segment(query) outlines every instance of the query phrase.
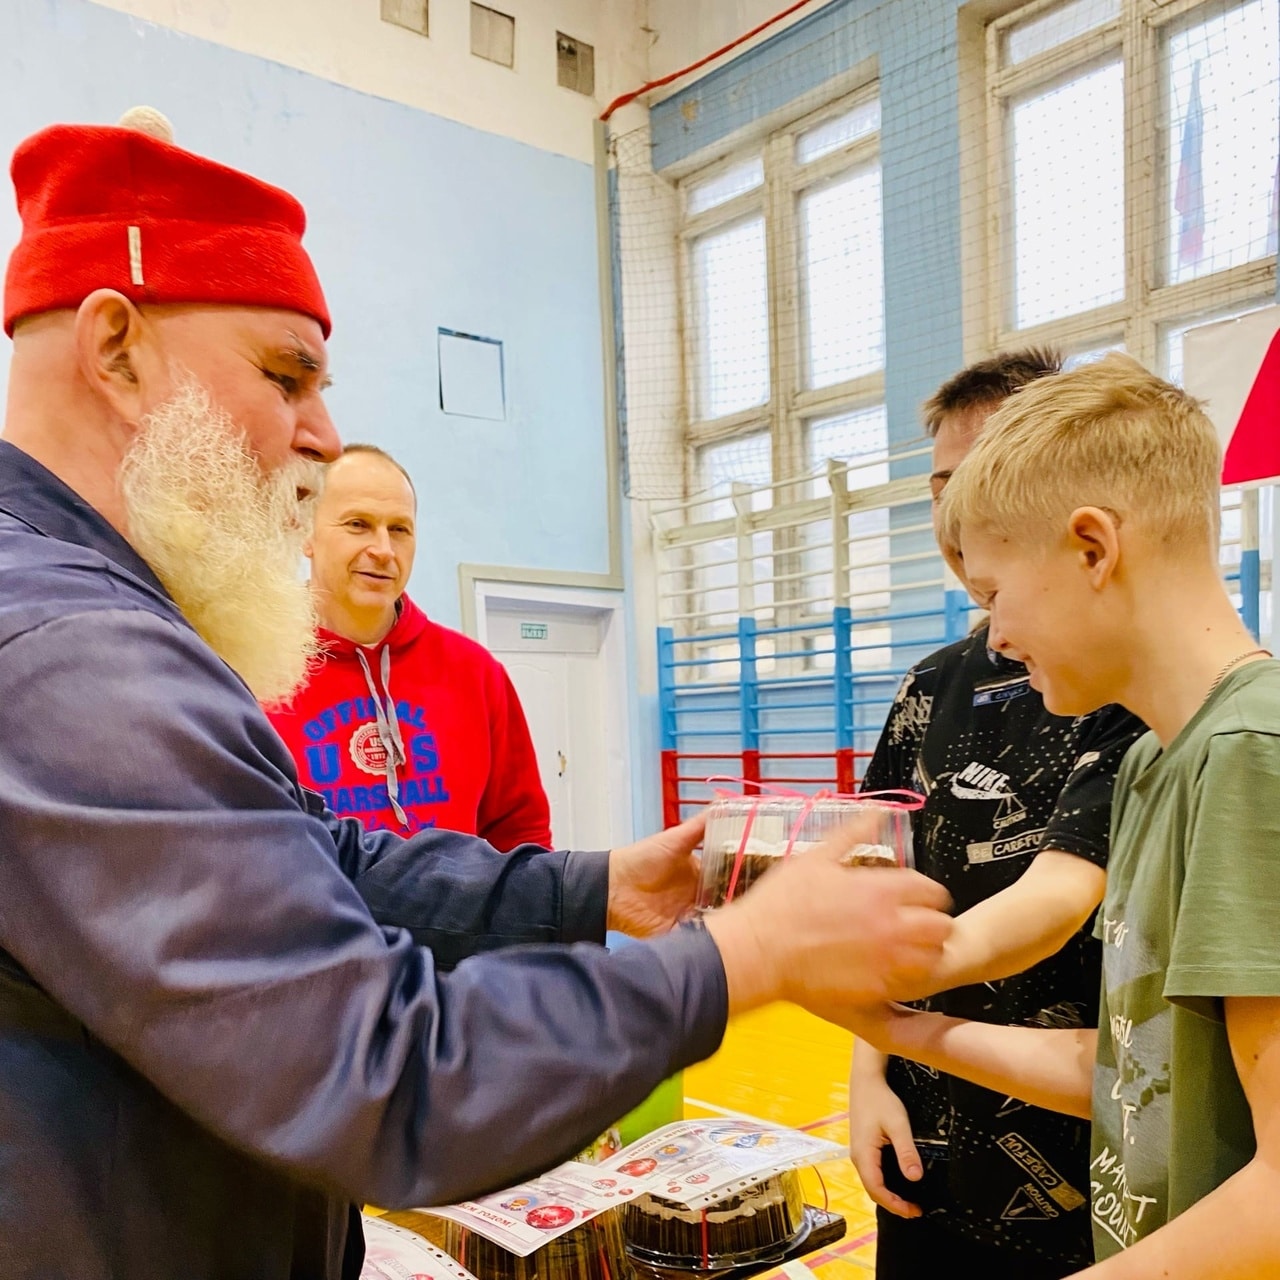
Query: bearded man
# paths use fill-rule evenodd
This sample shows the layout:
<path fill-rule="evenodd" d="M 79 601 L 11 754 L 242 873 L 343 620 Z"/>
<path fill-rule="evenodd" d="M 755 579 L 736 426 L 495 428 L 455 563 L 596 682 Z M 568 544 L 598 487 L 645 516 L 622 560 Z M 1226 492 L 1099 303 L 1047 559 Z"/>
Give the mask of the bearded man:
<path fill-rule="evenodd" d="M 5 277 L 4 324 L 14 343 L 0 474 L 0 1276 L 107 1280 L 353 1280 L 363 1251 L 352 1203 L 437 1204 L 495 1189 L 567 1157 L 672 1073 L 716 1049 L 729 1011 L 785 996 L 811 1004 L 890 995 L 936 965 L 949 927 L 938 887 L 912 873 L 846 871 L 838 842 L 783 869 L 704 928 L 686 927 L 612 954 L 599 945 L 607 925 L 646 935 L 667 932 L 692 903 L 697 823 L 613 853 L 498 853 L 479 839 L 440 832 L 366 837 L 299 786 L 290 756 L 255 701 L 284 697 L 304 673 L 313 642 L 309 595 L 296 570 L 315 469 L 341 450 L 324 403 L 328 309 L 302 242 L 303 210 L 288 194 L 133 129 L 53 126 L 21 144 L 11 166 L 24 230 Z"/>

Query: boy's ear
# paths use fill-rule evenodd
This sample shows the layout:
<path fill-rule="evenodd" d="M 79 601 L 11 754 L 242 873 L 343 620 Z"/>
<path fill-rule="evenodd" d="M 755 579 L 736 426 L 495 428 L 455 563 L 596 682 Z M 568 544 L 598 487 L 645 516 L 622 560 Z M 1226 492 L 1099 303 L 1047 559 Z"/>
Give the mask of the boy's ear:
<path fill-rule="evenodd" d="M 1072 551 L 1078 556 L 1080 565 L 1089 573 L 1093 587 L 1100 588 L 1108 582 L 1116 570 L 1120 552 L 1119 521 L 1113 512 L 1099 507 L 1082 507 L 1071 513 L 1068 524 L 1068 537 Z"/>

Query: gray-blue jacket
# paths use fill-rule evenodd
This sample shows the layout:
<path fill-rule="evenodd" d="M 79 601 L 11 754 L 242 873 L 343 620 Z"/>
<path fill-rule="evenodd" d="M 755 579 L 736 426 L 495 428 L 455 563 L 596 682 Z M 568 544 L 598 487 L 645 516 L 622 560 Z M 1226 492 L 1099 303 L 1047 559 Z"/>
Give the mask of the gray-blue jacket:
<path fill-rule="evenodd" d="M 394 1207 L 448 1202 L 509 1184 L 570 1156 L 672 1072 L 716 1050 L 728 1011 L 723 967 L 712 941 L 696 929 L 610 953 L 603 950 L 608 874 L 605 854 L 520 851 L 502 857 L 478 839 L 445 832 L 367 837 L 299 787 L 289 755 L 244 685 L 192 630 L 146 565 L 96 511 L 20 450 L 0 441 L 0 1276 L 5 1280 L 351 1280 L 363 1254 L 352 1202 Z"/>

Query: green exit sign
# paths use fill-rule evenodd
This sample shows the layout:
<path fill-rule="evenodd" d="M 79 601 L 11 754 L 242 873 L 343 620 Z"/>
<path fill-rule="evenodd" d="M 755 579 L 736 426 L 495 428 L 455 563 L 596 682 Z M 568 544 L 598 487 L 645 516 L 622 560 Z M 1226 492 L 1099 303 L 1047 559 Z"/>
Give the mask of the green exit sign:
<path fill-rule="evenodd" d="M 520 639 L 539 641 L 548 639 L 548 624 L 536 622 L 521 622 L 520 627 Z"/>

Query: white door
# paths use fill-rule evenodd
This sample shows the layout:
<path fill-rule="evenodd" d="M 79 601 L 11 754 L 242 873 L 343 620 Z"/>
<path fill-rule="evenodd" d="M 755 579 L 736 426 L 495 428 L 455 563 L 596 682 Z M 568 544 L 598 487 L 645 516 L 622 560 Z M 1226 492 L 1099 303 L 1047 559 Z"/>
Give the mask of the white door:
<path fill-rule="evenodd" d="M 550 802 L 553 840 L 557 848 L 602 849 L 611 846 L 609 781 L 605 707 L 605 665 L 601 651 L 605 618 L 598 611 L 534 604 L 513 609 L 490 600 L 487 609 L 487 645 L 506 668 L 519 695 L 529 726 L 544 787 Z"/>

